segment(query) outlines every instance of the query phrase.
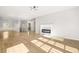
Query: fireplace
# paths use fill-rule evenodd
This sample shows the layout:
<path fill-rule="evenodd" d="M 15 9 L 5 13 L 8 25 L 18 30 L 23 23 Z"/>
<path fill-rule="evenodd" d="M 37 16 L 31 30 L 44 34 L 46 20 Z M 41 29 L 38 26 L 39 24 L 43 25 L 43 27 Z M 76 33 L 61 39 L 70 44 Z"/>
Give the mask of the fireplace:
<path fill-rule="evenodd" d="M 51 37 L 53 32 L 53 28 L 52 24 L 45 24 L 47 25 L 43 24 L 45 25 L 40 25 L 40 34 L 46 37 Z"/>
<path fill-rule="evenodd" d="M 51 30 L 49 29 L 42 29 L 42 33 L 51 33 Z"/>

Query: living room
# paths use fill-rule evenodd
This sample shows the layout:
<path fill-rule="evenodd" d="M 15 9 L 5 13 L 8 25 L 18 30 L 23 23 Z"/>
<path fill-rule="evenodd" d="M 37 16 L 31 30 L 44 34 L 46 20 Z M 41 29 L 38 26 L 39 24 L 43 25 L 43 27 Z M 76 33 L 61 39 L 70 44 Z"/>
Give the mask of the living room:
<path fill-rule="evenodd" d="M 3 53 L 78 53 L 79 51 L 79 36 L 78 32 L 79 34 L 79 29 L 78 24 L 79 20 L 77 19 L 79 19 L 78 14 L 79 16 L 79 7 L 77 6 L 0 6 L 0 52 Z"/>

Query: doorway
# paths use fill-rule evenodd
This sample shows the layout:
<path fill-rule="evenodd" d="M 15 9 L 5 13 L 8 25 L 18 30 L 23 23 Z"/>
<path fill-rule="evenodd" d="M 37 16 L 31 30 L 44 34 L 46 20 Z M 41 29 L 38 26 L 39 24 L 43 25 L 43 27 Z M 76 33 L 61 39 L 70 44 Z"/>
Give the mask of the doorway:
<path fill-rule="evenodd" d="M 31 23 L 28 23 L 28 31 L 31 32 Z"/>
<path fill-rule="evenodd" d="M 31 20 L 27 21 L 28 23 L 27 22 L 28 31 L 31 32 L 35 32 L 35 20 Z"/>

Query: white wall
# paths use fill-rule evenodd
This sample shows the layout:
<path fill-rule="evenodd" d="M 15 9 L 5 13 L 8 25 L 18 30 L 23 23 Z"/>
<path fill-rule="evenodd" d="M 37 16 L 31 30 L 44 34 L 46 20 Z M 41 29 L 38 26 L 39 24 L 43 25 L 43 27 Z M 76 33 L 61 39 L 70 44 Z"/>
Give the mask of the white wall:
<path fill-rule="evenodd" d="M 20 20 L 9 18 L 5 18 L 1 17 L 3 18 L 0 17 L 0 31 L 11 30 L 11 31 L 15 31 L 19 32 L 20 30 Z"/>
<path fill-rule="evenodd" d="M 39 17 L 36 19 L 36 33 L 40 33 L 40 25 L 45 24 L 53 24 L 53 35 L 55 36 L 59 36 L 73 39 L 79 39 L 79 7 L 75 8 L 74 8 L 62 11 L 54 13 L 51 13 L 51 14 Z"/>
<path fill-rule="evenodd" d="M 25 20 L 20 20 L 20 31 L 23 32 L 27 32 L 28 30 L 27 25 L 27 21 Z"/>

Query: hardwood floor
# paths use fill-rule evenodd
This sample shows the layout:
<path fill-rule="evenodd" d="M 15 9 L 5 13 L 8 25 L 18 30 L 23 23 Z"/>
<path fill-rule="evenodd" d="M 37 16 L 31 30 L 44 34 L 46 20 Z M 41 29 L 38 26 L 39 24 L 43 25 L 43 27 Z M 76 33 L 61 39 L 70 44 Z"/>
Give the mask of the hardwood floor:
<path fill-rule="evenodd" d="M 21 53 L 78 53 L 79 51 L 79 41 L 68 39 L 63 38 L 59 38 L 55 39 L 56 38 L 49 38 L 51 39 L 47 38 L 46 38 L 33 32 L 28 33 L 30 32 L 16 32 L 10 31 L 6 32 L 8 31 L 2 31 L 4 32 L 0 32 L 0 52 L 3 53 L 18 53 L 16 52 Z"/>

